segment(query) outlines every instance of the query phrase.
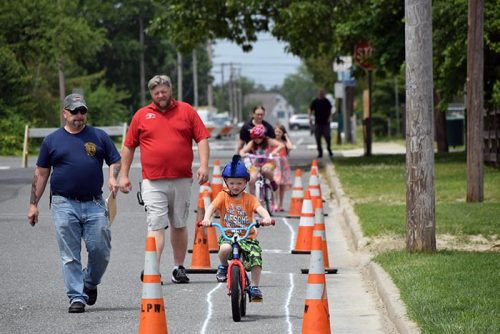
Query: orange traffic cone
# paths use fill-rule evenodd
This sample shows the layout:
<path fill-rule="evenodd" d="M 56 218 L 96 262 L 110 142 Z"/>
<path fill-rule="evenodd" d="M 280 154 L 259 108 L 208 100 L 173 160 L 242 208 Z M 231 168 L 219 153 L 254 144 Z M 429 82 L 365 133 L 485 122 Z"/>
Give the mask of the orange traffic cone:
<path fill-rule="evenodd" d="M 311 168 L 310 172 L 312 173 L 313 170 L 316 170 L 317 174 L 319 174 L 318 166 L 317 164 L 317 160 L 315 159 L 313 159 L 311 164 Z"/>
<path fill-rule="evenodd" d="M 161 334 L 168 333 L 166 316 L 165 311 L 163 295 L 161 287 L 161 281 L 156 254 L 156 244 L 154 236 L 148 236 L 146 240 L 145 262 L 144 269 L 143 284 L 140 319 L 139 326 L 139 334 Z"/>
<path fill-rule="evenodd" d="M 217 235 L 215 229 L 215 227 L 207 227 L 206 230 L 207 231 L 208 247 L 210 253 L 218 253 L 219 247 L 218 248 Z M 205 209 L 206 208 L 210 205 L 211 201 L 210 200 L 210 196 L 206 190 L 203 194 L 203 200 Z"/>
<path fill-rule="evenodd" d="M 309 180 L 308 190 L 310 191 L 312 203 L 313 203 L 313 209 L 316 209 L 316 199 L 321 199 L 320 187 L 319 182 L 317 171 L 316 169 L 311 169 L 311 174 Z"/>
<path fill-rule="evenodd" d="M 324 272 L 324 267 L 321 242 L 322 243 L 320 236 L 314 236 L 313 238 L 308 279 L 307 280 L 307 288 L 303 321 L 302 326 L 302 334 L 331 334 L 330 323 L 330 319 L 328 301 L 326 287 L 326 278 Z"/>
<path fill-rule="evenodd" d="M 214 273 L 218 270 L 211 268 L 210 257 L 208 243 L 207 233 L 205 228 L 198 225 L 203 219 L 205 213 L 205 209 L 204 200 L 202 196 L 198 201 L 197 216 L 195 222 L 195 235 L 193 244 L 192 255 L 192 261 L 191 268 L 185 270 L 189 273 Z"/>
<path fill-rule="evenodd" d="M 212 190 L 211 198 L 213 201 L 217 195 L 223 188 L 223 182 L 221 172 L 220 164 L 219 160 L 215 160 L 214 163 L 211 186 Z"/>
<path fill-rule="evenodd" d="M 288 217 L 299 217 L 301 214 L 302 203 L 303 203 L 304 192 L 302 184 L 302 179 L 301 177 L 302 173 L 300 169 L 296 169 L 295 174 L 294 184 L 292 189 L 292 193 L 290 203 L 290 207 Z"/>
<path fill-rule="evenodd" d="M 304 199 L 303 201 L 296 242 L 295 248 L 292 252 L 292 254 L 309 254 L 311 250 L 312 237 L 314 226 L 314 215 L 312 207 L 311 199 L 309 191 L 305 191 Z"/>
<path fill-rule="evenodd" d="M 313 232 L 313 236 L 320 236 L 322 240 L 322 253 L 325 270 L 325 274 L 336 274 L 338 269 L 330 268 L 329 261 L 327 242 L 326 231 L 324 222 L 323 207 L 321 199 L 316 199 L 316 206 L 314 219 L 315 223 Z M 308 274 L 308 269 L 300 269 L 303 274 Z"/>

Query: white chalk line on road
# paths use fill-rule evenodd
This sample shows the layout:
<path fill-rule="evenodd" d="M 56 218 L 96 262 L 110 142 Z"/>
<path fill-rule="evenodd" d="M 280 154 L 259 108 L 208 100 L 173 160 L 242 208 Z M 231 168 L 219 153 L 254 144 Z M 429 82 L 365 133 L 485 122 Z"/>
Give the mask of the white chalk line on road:
<path fill-rule="evenodd" d="M 288 332 L 289 334 L 293 333 L 293 327 L 290 318 L 290 310 L 289 308 L 294 288 L 294 275 L 291 273 L 289 273 L 289 279 L 290 281 L 287 299 L 286 301 L 285 308 L 286 321 L 288 325 Z M 288 251 L 289 255 L 293 249 L 293 243 L 295 239 L 295 232 L 293 228 L 288 222 L 287 218 L 283 218 L 283 221 L 285 225 L 289 228 L 290 234 L 289 253 Z"/>
<path fill-rule="evenodd" d="M 0 166 L 0 170 L 5 170 L 10 169 L 10 166 Z"/>
<path fill-rule="evenodd" d="M 295 286 L 294 281 L 294 277 L 293 273 L 288 273 L 289 281 L 289 287 L 286 302 L 284 307 L 285 309 L 286 321 L 288 328 L 287 334 L 293 333 L 293 327 L 290 318 L 290 304 L 294 289 Z M 213 313 L 213 305 L 211 300 L 212 294 L 222 286 L 222 283 L 219 283 L 216 287 L 209 292 L 206 299 L 208 305 L 207 312 L 207 316 L 204 322 L 200 333 L 203 334 L 207 333 L 207 328 Z M 290 236 L 289 249 L 286 253 L 290 254 L 293 248 L 293 243 L 295 239 L 295 233 L 293 227 L 289 224 L 287 219 L 283 217 L 283 222 L 288 228 L 290 232 Z M 284 253 L 285 251 L 277 249 L 273 249 L 271 250 L 266 250 L 267 252 L 272 253 Z M 270 271 L 263 271 L 263 273 L 268 274 L 274 274 Z"/>
<path fill-rule="evenodd" d="M 207 296 L 206 300 L 208 305 L 207 316 L 204 322 L 200 333 L 203 334 L 205 334 L 210 320 L 212 316 L 212 311 L 213 305 L 211 299 L 212 294 L 222 286 L 222 283 L 219 283 L 218 285 L 207 294 Z"/>

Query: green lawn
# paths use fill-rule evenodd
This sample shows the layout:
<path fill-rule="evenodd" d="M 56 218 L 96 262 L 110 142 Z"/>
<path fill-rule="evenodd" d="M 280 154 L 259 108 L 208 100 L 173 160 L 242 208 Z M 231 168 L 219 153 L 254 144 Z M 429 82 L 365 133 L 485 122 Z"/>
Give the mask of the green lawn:
<path fill-rule="evenodd" d="M 496 252 L 439 251 L 435 253 L 408 253 L 403 249 L 378 254 L 374 259 L 389 273 L 400 291 L 410 317 L 418 324 L 423 333 L 500 333 L 500 253 Z M 364 234 L 369 237 L 398 236 L 403 239 L 405 235 L 406 193 L 405 155 L 350 158 L 334 158 L 335 167 L 347 196 L 354 202 L 354 209 L 359 218 Z M 500 234 L 500 170 L 485 166 L 484 177 L 484 203 L 466 203 L 466 164 L 464 151 L 435 156 L 436 233 L 456 236 L 466 244 L 470 237 L 480 235 L 496 243 Z"/>
<path fill-rule="evenodd" d="M 437 334 L 482 333 L 486 334 L 500 333 L 500 257 L 499 253 L 457 252 L 439 252 L 435 254 L 412 254 L 402 251 L 393 251 L 379 255 L 374 259 L 389 273 L 400 290 L 401 296 L 406 305 L 409 316 L 417 322 L 423 333 L 433 333 Z"/>
<path fill-rule="evenodd" d="M 355 211 L 359 215 L 361 224 L 366 236 L 373 236 L 389 234 L 405 235 L 406 180 L 404 155 L 386 155 L 382 156 L 351 158 L 335 158 L 334 163 L 345 192 L 354 202 Z M 474 235 L 481 234 L 486 237 L 500 234 L 500 170 L 485 165 L 484 182 L 484 203 L 466 203 L 466 171 L 465 154 L 461 152 L 435 156 L 435 163 L 436 227 L 437 233 Z"/>

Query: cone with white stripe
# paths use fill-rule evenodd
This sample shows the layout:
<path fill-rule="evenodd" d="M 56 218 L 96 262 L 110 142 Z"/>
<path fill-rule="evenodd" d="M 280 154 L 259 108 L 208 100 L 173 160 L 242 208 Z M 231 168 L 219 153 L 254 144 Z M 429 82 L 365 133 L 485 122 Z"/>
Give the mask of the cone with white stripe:
<path fill-rule="evenodd" d="M 217 236 L 216 232 L 215 227 L 211 226 L 206 228 L 208 241 L 208 248 L 210 253 L 218 253 L 219 248 L 217 240 Z M 210 205 L 211 202 L 209 193 L 205 191 L 202 196 L 205 209 L 206 208 Z"/>
<path fill-rule="evenodd" d="M 292 252 L 292 254 L 309 254 L 311 250 L 313 230 L 314 228 L 314 215 L 309 191 L 305 191 L 298 230 L 295 248 Z"/>
<path fill-rule="evenodd" d="M 317 166 L 317 161 L 316 159 L 312 160 L 310 173 L 311 171 L 311 174 L 313 170 L 316 170 L 317 174 L 319 174 L 318 165 Z"/>
<path fill-rule="evenodd" d="M 322 241 L 320 236 L 313 236 L 312 247 L 310 261 L 309 273 L 307 281 L 307 287 L 303 321 L 302 324 L 302 334 L 331 334 L 330 323 L 330 318 L 327 293 L 326 288 L 326 279 L 324 271 L 324 267 L 322 251 Z"/>
<path fill-rule="evenodd" d="M 197 215 L 195 221 L 195 235 L 193 245 L 192 254 L 192 258 L 191 267 L 185 271 L 188 273 L 214 273 L 218 270 L 211 268 L 208 240 L 206 228 L 198 225 L 203 219 L 205 212 L 205 207 L 204 200 L 203 196 L 199 198 L 198 203 Z"/>
<path fill-rule="evenodd" d="M 323 207 L 321 199 L 317 198 L 316 200 L 316 206 L 314 219 L 315 223 L 313 233 L 313 238 L 317 236 L 321 237 L 322 243 L 322 251 L 323 261 L 325 269 L 325 274 L 336 274 L 338 270 L 334 268 L 330 268 L 329 261 L 327 242 L 326 230 L 324 220 Z M 308 269 L 301 269 L 302 274 L 306 274 L 309 272 Z"/>
<path fill-rule="evenodd" d="M 156 252 L 156 244 L 154 236 L 148 236 L 146 240 L 145 259 L 141 308 L 139 327 L 139 334 L 163 334 L 168 333 L 163 294 L 161 287 L 161 279 L 158 267 Z"/>
<path fill-rule="evenodd" d="M 309 179 L 308 190 L 310 191 L 312 203 L 313 203 L 313 209 L 316 209 L 316 199 L 321 199 L 321 195 L 319 181 L 317 170 L 318 169 L 311 169 L 311 174 Z"/>
<path fill-rule="evenodd" d="M 302 173 L 300 169 L 296 169 L 294 181 L 290 203 L 290 208 L 288 213 L 288 217 L 298 217 L 301 215 L 301 211 L 304 195 L 304 191 L 302 183 Z"/>
<path fill-rule="evenodd" d="M 214 163 L 212 178 L 211 187 L 212 189 L 211 198 L 213 201 L 217 195 L 223 188 L 223 182 L 221 172 L 220 164 L 219 160 L 215 160 Z"/>

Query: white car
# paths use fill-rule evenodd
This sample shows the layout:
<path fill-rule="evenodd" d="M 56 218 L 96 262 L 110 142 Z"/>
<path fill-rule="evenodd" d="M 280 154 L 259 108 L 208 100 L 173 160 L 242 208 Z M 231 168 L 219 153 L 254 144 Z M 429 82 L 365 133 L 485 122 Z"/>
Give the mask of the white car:
<path fill-rule="evenodd" d="M 304 129 L 309 129 L 310 127 L 310 119 L 308 115 L 306 114 L 295 114 L 290 117 L 288 124 L 289 125 L 289 129 L 293 130 Z"/>

